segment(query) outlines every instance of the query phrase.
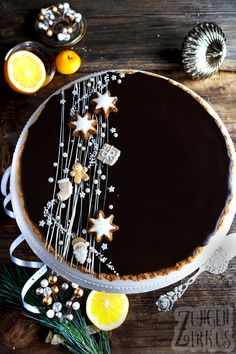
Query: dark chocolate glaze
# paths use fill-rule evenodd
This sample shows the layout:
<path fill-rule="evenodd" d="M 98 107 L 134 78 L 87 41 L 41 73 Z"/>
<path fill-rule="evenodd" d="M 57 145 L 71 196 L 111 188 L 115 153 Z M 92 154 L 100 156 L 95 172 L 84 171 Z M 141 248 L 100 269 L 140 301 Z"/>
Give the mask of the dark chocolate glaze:
<path fill-rule="evenodd" d="M 121 229 L 113 234 L 113 241 L 109 246 L 109 250 L 104 252 L 112 261 L 117 271 L 122 275 L 157 271 L 171 266 L 193 254 L 196 247 L 206 244 L 209 237 L 214 231 L 230 194 L 229 185 L 230 161 L 224 137 L 214 120 L 201 104 L 183 90 L 171 84 L 166 80 L 147 75 L 136 73 L 125 77 L 120 85 L 111 81 L 109 86 L 112 96 L 118 96 L 117 108 L 119 113 L 111 113 L 109 119 L 109 127 L 116 127 L 119 135 L 117 139 L 110 135 L 110 143 L 121 150 L 121 155 L 117 163 L 109 169 L 109 178 L 108 185 L 116 186 L 115 193 L 107 193 L 105 213 L 109 215 L 108 205 L 113 204 L 114 223 Z M 48 179 L 54 172 L 53 162 L 57 160 L 59 125 L 60 127 L 60 94 L 51 98 L 39 118 L 29 130 L 29 134 L 23 152 L 21 166 L 22 176 L 21 176 L 25 206 L 31 220 L 37 226 L 43 215 L 43 207 L 51 197 L 53 186 L 48 183 Z M 66 93 L 66 113 L 69 121 L 69 110 L 71 103 L 71 88 Z M 101 271 L 110 272 L 104 266 Z M 69 136 L 66 130 L 64 136 Z"/>

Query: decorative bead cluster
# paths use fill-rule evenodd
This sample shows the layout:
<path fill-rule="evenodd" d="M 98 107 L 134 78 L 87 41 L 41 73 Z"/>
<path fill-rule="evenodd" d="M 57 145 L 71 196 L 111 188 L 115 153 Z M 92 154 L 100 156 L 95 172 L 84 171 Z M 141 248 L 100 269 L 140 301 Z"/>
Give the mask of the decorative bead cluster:
<path fill-rule="evenodd" d="M 71 8 L 69 4 L 65 3 L 61 4 L 59 4 L 51 6 L 47 8 L 42 8 L 38 16 L 38 20 L 37 25 L 38 29 L 45 32 L 47 37 L 55 37 L 58 41 L 62 42 L 66 41 L 70 41 L 72 35 L 76 30 L 78 25 L 82 19 L 82 15 Z"/>
<path fill-rule="evenodd" d="M 42 302 L 44 306 L 49 307 L 46 313 L 48 318 L 53 318 L 55 317 L 61 320 L 73 321 L 73 311 L 76 311 L 80 309 L 80 304 L 77 300 L 83 296 L 83 289 L 78 286 L 80 285 L 73 283 L 61 282 L 61 285 L 59 282 L 58 276 L 52 274 L 47 278 L 41 280 L 40 285 L 36 290 L 36 294 L 43 297 Z M 64 304 L 58 300 L 59 294 L 61 299 L 62 297 L 67 299 Z"/>

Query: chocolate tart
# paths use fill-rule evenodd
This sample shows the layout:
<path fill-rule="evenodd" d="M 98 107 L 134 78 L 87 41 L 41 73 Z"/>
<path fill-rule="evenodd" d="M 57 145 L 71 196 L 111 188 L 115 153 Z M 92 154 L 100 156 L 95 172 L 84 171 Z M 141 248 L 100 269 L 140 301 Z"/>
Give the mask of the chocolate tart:
<path fill-rule="evenodd" d="M 17 145 L 11 183 L 14 196 L 13 205 L 19 220 L 19 226 L 27 227 L 27 240 L 37 253 L 51 267 L 90 288 L 104 287 L 118 291 L 131 282 L 134 290 L 137 283 L 147 280 L 149 284 L 143 291 L 162 286 L 155 280 L 171 276 L 186 268 L 188 273 L 194 270 L 192 265 L 199 266 L 198 259 L 204 260 L 225 235 L 231 223 L 235 209 L 233 176 L 234 172 L 234 148 L 225 126 L 210 106 L 196 94 L 177 82 L 151 73 L 131 70 L 114 70 L 94 74 L 78 80 L 62 88 L 46 100 L 30 119 Z"/>

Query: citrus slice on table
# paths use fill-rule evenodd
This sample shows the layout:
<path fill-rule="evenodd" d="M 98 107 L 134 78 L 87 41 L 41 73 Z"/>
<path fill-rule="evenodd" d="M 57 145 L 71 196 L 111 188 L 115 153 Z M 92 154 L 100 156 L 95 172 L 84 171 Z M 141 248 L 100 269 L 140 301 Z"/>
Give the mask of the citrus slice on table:
<path fill-rule="evenodd" d="M 44 85 L 46 78 L 46 72 L 44 64 L 40 58 L 34 54 L 29 51 L 25 50 L 20 50 L 10 55 L 10 56 L 5 62 L 4 71 L 6 80 L 10 87 L 16 91 L 22 93 L 27 94 L 31 94 L 36 92 Z"/>
<path fill-rule="evenodd" d="M 128 313 L 129 305 L 129 300 L 125 294 L 114 294 L 106 293 L 95 291 L 91 291 L 87 299 L 86 306 L 86 311 L 87 315 L 90 320 L 97 328 L 101 330 L 106 331 L 112 330 L 120 326 L 125 320 Z"/>

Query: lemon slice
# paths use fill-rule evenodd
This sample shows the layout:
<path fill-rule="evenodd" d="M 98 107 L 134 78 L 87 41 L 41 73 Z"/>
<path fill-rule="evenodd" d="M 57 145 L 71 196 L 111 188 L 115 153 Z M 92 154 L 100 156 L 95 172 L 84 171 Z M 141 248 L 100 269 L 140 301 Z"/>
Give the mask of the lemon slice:
<path fill-rule="evenodd" d="M 46 78 L 46 72 L 45 67 L 42 61 L 39 57 L 32 53 L 26 50 L 21 50 L 14 53 L 6 60 L 4 70 L 6 80 L 12 89 L 18 92 L 22 93 L 31 94 L 36 92 L 42 87 L 45 82 Z"/>
<path fill-rule="evenodd" d="M 129 302 L 127 296 L 124 294 L 114 294 L 106 293 L 95 291 L 91 291 L 87 299 L 86 306 L 86 311 L 87 315 L 90 320 L 97 328 L 101 330 L 106 331 L 112 330 L 120 326 L 125 320 L 128 312 L 129 306 Z"/>

